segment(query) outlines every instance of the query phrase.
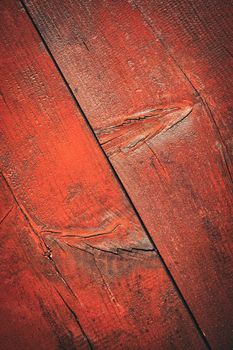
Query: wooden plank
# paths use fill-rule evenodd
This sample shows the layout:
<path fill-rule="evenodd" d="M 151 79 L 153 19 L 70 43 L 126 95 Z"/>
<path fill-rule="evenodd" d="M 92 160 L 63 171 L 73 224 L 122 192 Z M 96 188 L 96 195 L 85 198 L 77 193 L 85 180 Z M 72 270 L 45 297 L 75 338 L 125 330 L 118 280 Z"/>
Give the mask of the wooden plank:
<path fill-rule="evenodd" d="M 223 155 L 232 175 L 233 144 L 232 135 L 233 126 L 232 121 L 233 116 L 232 111 L 232 95 L 233 81 L 232 77 L 233 65 L 232 55 L 233 49 L 232 41 L 233 31 L 233 5 L 232 1 L 209 0 L 205 1 L 199 0 L 193 2 L 189 0 L 184 0 L 176 2 L 168 0 L 166 4 L 160 1 L 152 1 L 136 0 L 137 5 L 146 21 L 151 27 L 176 63 L 184 73 L 193 86 L 207 103 L 211 112 L 223 143 Z"/>
<path fill-rule="evenodd" d="M 23 8 L 14 0 L 5 0 L 0 2 L 1 12 L 1 93 L 0 106 L 2 118 L 0 130 L 1 140 L 0 162 L 3 175 L 3 198 L 10 198 L 7 203 L 14 202 L 14 209 L 10 209 L 10 204 L 1 206 L 3 222 L 1 230 L 4 253 L 1 257 L 1 268 L 4 305 L 1 316 L 3 325 L 1 336 L 1 349 L 83 349 L 87 348 L 104 349 L 188 349 L 206 349 L 205 345 L 166 272 L 154 248 L 147 237 L 137 217 L 115 178 L 107 161 L 39 38 Z M 8 294 L 4 288 L 10 289 Z"/>
<path fill-rule="evenodd" d="M 55 272 L 51 262 L 43 257 L 43 252 L 40 241 L 31 228 L 21 210 L 6 181 L 1 174 L 0 179 L 0 193 L 1 205 L 0 209 L 1 221 L 0 230 L 1 240 L 0 275 L 1 281 L 0 290 L 1 300 L 0 313 L 1 317 L 0 338 L 0 343 L 1 349 L 65 349 L 89 349 L 88 342 L 86 338 L 75 319 L 59 296 L 58 291 L 62 292 L 64 288 L 63 283 Z"/>
<path fill-rule="evenodd" d="M 225 144 L 230 127 L 227 123 L 223 134 L 220 124 L 224 122 L 220 114 L 218 125 L 213 118 L 212 103 L 210 107 L 209 103 L 212 91 L 217 104 L 221 99 L 219 92 L 215 94 L 216 83 L 202 96 L 191 84 L 188 76 L 184 74 L 153 29 L 134 2 L 94 1 L 65 2 L 41 0 L 26 0 L 27 7 L 73 92 L 81 105 L 125 187 L 198 321 L 203 331 L 214 348 L 232 348 L 233 343 L 232 332 L 233 317 L 232 302 L 232 265 L 232 184 Z M 199 63 L 199 73 L 203 80 L 206 67 Z M 174 31 L 183 53 L 188 45 L 179 43 L 179 32 Z M 151 15 L 156 24 L 156 0 Z M 173 27 L 168 25 L 171 33 Z M 210 94 L 208 101 L 204 98 Z"/>

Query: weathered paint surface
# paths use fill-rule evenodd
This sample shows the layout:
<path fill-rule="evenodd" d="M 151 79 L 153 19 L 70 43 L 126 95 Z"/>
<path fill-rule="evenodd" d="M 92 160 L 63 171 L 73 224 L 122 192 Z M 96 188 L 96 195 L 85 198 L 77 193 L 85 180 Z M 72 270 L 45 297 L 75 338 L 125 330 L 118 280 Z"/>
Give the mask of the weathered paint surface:
<path fill-rule="evenodd" d="M 230 114 L 232 87 L 232 5 L 226 1 L 147 1 L 73 1 L 69 2 L 26 0 L 27 7 L 67 81 L 74 93 L 132 200 L 203 331 L 214 348 L 232 348 L 233 343 L 232 332 L 233 321 L 232 298 L 233 265 L 232 250 L 232 173 L 231 169 L 232 149 L 232 118 Z"/>
<path fill-rule="evenodd" d="M 5 0 L 1 2 L 0 44 L 1 56 L 1 96 L 0 100 L 1 122 L 0 130 L 1 142 L 0 160 L 1 170 L 1 222 L 0 229 L 2 250 L 0 260 L 1 290 L 1 320 L 0 343 L 3 350 L 24 349 L 173 349 L 206 349 L 205 344 L 189 313 L 183 304 L 153 245 L 148 238 L 97 142 L 71 96 L 24 9 L 17 1 Z"/>

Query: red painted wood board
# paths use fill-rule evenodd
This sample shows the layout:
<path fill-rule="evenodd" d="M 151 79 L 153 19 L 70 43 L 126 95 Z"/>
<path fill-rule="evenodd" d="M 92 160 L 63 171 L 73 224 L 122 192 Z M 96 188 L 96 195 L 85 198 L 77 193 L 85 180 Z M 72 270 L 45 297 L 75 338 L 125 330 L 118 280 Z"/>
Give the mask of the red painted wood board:
<path fill-rule="evenodd" d="M 136 2 L 146 22 L 153 30 L 173 59 L 183 72 L 193 86 L 208 104 L 221 139 L 222 143 L 222 150 L 225 161 L 232 175 L 233 144 L 232 139 L 232 132 L 233 128 L 232 119 L 232 97 L 233 81 L 232 77 L 233 65 L 232 53 L 233 49 L 232 41 L 233 31 L 232 19 L 233 17 L 233 5 L 232 1 L 218 1 L 220 0 L 208 1 L 198 0 L 194 2 L 189 0 L 175 1 L 146 1 L 140 0 Z"/>
<path fill-rule="evenodd" d="M 230 60 L 229 53 L 221 52 L 222 60 L 207 54 L 198 61 L 200 52 L 204 50 L 206 44 L 209 48 L 216 24 L 205 29 L 203 22 L 205 17 L 198 9 L 200 2 L 192 7 L 182 1 L 170 6 L 160 1 L 148 2 L 81 1 L 70 2 L 26 0 L 26 5 L 33 19 L 92 126 L 98 138 L 132 200 L 203 331 L 214 348 L 231 348 L 233 344 L 232 333 L 232 278 L 233 274 L 232 261 L 232 183 L 229 152 L 231 131 L 230 120 L 226 114 L 230 104 L 229 84 L 224 78 L 229 74 Z M 197 25 L 191 28 L 191 36 L 185 35 L 191 22 L 186 19 L 182 22 L 182 12 L 189 18 L 197 18 Z M 199 21 L 204 38 L 201 45 L 195 37 Z M 217 70 L 222 61 L 228 64 L 226 69 Z M 218 8 L 223 9 L 226 3 L 218 1 Z M 217 61 L 215 75 L 208 76 L 212 71 Z M 167 10 L 172 22 L 166 21 Z M 163 39 L 169 37 L 169 47 Z M 180 12 L 179 23 L 175 17 Z M 218 56 L 218 49 L 212 53 Z M 155 26 L 158 17 L 159 27 Z M 214 5 L 210 5 L 213 14 Z"/>
<path fill-rule="evenodd" d="M 0 273 L 1 282 L 0 289 L 1 302 L 0 311 L 1 322 L 0 333 L 0 343 L 1 349 L 40 349 L 44 350 L 51 349 L 89 349 L 88 343 L 85 335 L 77 324 L 77 322 L 59 295 L 59 290 L 63 289 L 60 293 L 64 294 L 64 287 L 59 275 L 55 273 L 54 268 L 49 259 L 46 259 L 40 241 L 28 222 L 11 190 L 2 175 L 0 184 L 1 188 L 0 194 L 1 204 L 1 224 L 0 228 L 1 240 L 1 256 L 0 260 L 1 264 Z"/>
<path fill-rule="evenodd" d="M 0 161 L 2 174 L 1 179 L 1 233 L 3 248 L 0 271 L 2 277 L 1 342 L 1 348 L 6 349 L 145 349 L 159 348 L 164 349 L 201 349 L 206 347 L 187 309 L 182 302 L 154 247 L 147 236 L 95 138 L 69 92 L 25 11 L 18 1 L 5 0 L 0 3 L 1 11 L 1 54 L 1 124 L 0 128 L 1 142 Z"/>

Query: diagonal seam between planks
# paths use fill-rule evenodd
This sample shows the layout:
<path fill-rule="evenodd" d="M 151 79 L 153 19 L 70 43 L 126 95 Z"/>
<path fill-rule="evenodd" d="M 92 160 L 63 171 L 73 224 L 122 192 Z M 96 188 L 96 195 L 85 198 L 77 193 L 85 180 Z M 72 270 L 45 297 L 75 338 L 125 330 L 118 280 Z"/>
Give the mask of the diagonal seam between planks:
<path fill-rule="evenodd" d="M 109 159 L 95 133 L 90 123 L 79 102 L 75 96 L 71 88 L 58 64 L 44 38 L 35 22 L 32 17 L 24 1 L 25 0 L 19 0 L 23 7 L 32 24 L 40 38 L 48 54 L 57 70 L 63 81 L 67 89 L 75 103 L 86 123 L 94 138 L 101 150 L 107 162 L 121 189 L 122 190 L 134 211 L 146 235 L 158 256 L 162 264 L 164 269 L 172 283 L 175 289 L 177 294 L 181 301 L 194 325 L 207 348 L 208 349 L 212 349 L 207 339 L 194 315 L 191 309 L 185 299 L 174 278 L 163 258 L 147 228 L 142 219 L 132 200 L 126 190 L 114 167 Z"/>

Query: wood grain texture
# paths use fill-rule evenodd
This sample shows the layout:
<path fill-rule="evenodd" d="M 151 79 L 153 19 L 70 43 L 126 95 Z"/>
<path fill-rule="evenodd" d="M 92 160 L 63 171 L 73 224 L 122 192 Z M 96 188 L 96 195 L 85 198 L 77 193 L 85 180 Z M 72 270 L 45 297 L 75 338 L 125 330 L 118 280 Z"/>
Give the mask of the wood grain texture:
<path fill-rule="evenodd" d="M 216 349 L 231 349 L 233 344 L 232 331 L 233 326 L 232 293 L 233 268 L 232 245 L 232 177 L 230 167 L 230 119 L 227 114 L 231 100 L 229 94 L 230 82 L 225 80 L 231 66 L 229 53 L 211 49 L 212 38 L 218 25 L 206 28 L 205 19 L 207 8 L 204 15 L 199 11 L 200 1 L 192 7 L 186 2 L 155 2 L 73 1 L 66 2 L 38 0 L 26 0 L 27 7 L 65 77 L 87 116 L 94 130 L 164 259 L 212 346 Z M 228 26 L 218 17 L 217 23 L 227 32 Z M 201 44 L 196 32 L 201 21 L 199 37 L 203 34 Z M 218 8 L 224 8 L 225 2 L 218 1 Z M 169 51 L 163 38 L 169 38 Z M 220 68 L 222 62 L 227 63 L 227 69 Z M 221 56 L 221 61 L 210 53 Z M 215 6 L 210 4 L 213 16 Z M 206 45 L 210 49 L 204 56 Z M 156 25 L 158 19 L 159 30 Z"/>
<path fill-rule="evenodd" d="M 233 78 L 232 80 L 233 62 L 232 56 L 233 48 L 232 42 L 233 30 L 232 20 L 233 16 L 233 2 L 216 0 L 212 1 L 207 1 L 199 0 L 194 2 L 189 0 L 169 1 L 149 1 L 137 0 L 136 3 L 146 22 L 153 30 L 174 61 L 180 68 L 190 82 L 206 102 L 208 105 L 220 137 L 223 143 L 223 147 L 222 151 L 232 176 L 233 143 L 232 136 L 233 125 L 232 100 Z"/>
<path fill-rule="evenodd" d="M 1 39 L 0 43 L 1 57 L 1 96 L 0 100 L 1 120 L 0 132 L 1 142 L 0 161 L 2 174 L 1 179 L 1 232 L 2 252 L 0 260 L 1 286 L 1 348 L 5 350 L 22 349 L 166 349 L 202 349 L 206 348 L 189 315 L 181 301 L 160 260 L 123 192 L 102 152 L 55 67 L 24 9 L 14 0 L 5 0 L 0 2 L 1 14 Z"/>
<path fill-rule="evenodd" d="M 0 212 L 1 218 L 0 233 L 1 237 L 1 256 L 0 260 L 1 264 L 0 273 L 1 282 L 0 291 L 1 300 L 0 313 L 1 317 L 0 338 L 1 349 L 41 349 L 45 350 L 50 349 L 90 349 L 85 335 L 77 324 L 77 320 L 73 316 L 60 297 L 59 292 L 64 294 L 64 286 L 59 276 L 55 271 L 53 266 L 49 260 L 45 258 L 41 243 L 34 231 L 30 226 L 5 179 L 1 176 L 0 186 L 1 188 L 0 194 L 1 204 Z"/>

